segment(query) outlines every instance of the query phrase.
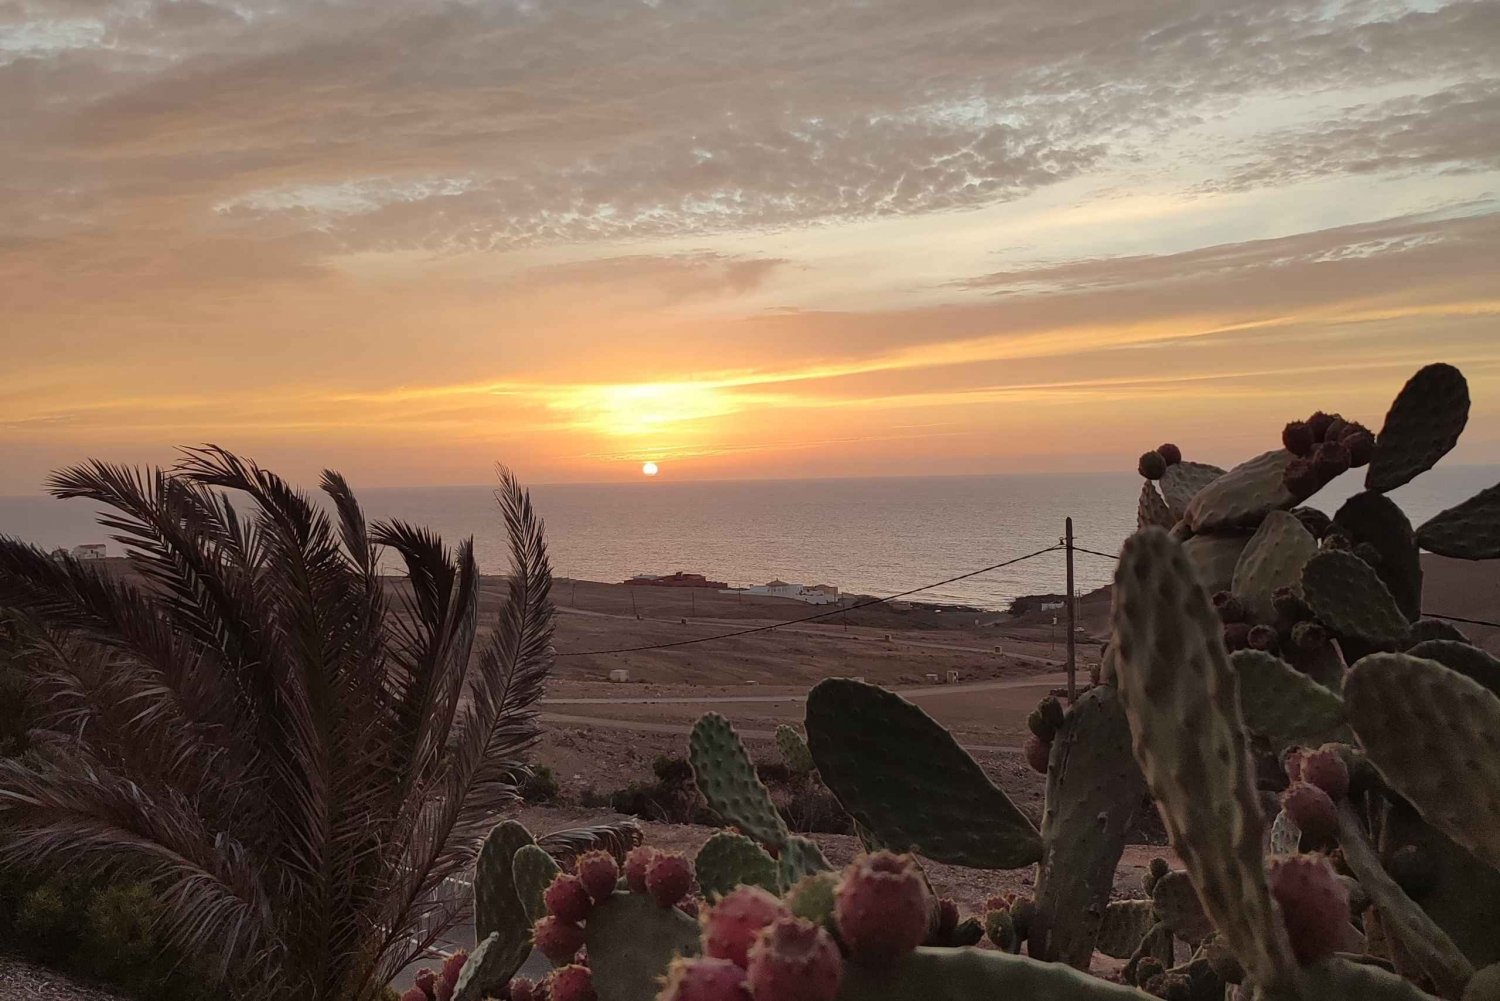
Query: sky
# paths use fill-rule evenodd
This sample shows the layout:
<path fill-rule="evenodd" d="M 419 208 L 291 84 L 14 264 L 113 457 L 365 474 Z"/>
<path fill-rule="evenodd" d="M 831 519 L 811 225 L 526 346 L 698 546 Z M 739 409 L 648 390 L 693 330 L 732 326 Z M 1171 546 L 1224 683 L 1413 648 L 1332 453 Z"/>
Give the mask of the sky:
<path fill-rule="evenodd" d="M 433 2 L 426 0 L 0 0 L 0 485 L 0 494 L 36 493 L 50 469 L 88 457 L 170 464 L 178 444 L 222 443 L 303 482 L 330 466 L 367 485 L 486 483 L 497 460 L 532 482 L 637 480 L 650 460 L 665 480 L 1131 469 L 1142 449 L 1175 440 L 1189 457 L 1225 464 L 1277 445 L 1281 424 L 1323 407 L 1378 427 L 1385 405 L 1417 366 L 1442 359 L 1466 371 L 1476 405 L 1454 462 L 1500 463 L 1500 3 L 1372 0 L 912 0 Z"/>

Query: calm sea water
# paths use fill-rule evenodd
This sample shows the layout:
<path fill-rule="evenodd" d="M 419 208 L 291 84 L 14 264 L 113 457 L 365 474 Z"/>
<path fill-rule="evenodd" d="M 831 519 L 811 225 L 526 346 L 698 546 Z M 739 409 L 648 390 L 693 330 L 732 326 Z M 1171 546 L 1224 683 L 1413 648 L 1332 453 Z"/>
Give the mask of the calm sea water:
<path fill-rule="evenodd" d="M 687 483 L 664 481 L 600 485 L 542 485 L 531 491 L 545 522 L 557 574 L 612 582 L 639 572 L 696 571 L 738 586 L 775 578 L 802 583 L 829 583 L 857 593 L 890 594 L 966 572 L 1057 543 L 1065 516 L 1072 515 L 1078 545 L 1113 553 L 1133 528 L 1140 480 L 1130 473 Z M 503 530 L 489 486 L 361 490 L 359 494 L 372 518 L 397 517 L 429 525 L 450 539 L 473 535 L 478 561 L 487 572 L 501 572 L 507 563 Z M 93 520 L 91 503 L 34 497 L 0 498 L 0 532 L 50 547 L 107 540 Z M 1002 608 L 1017 595 L 1062 591 L 1064 584 L 1063 554 L 1057 552 L 924 593 L 919 599 Z M 1435 470 L 1393 494 L 1416 523 L 1500 480 L 1500 467 L 1457 467 Z M 1112 562 L 1079 553 L 1075 573 L 1082 589 L 1107 583 Z M 1313 501 L 1330 512 L 1359 485 L 1357 477 L 1345 476 Z M 117 543 L 110 543 L 111 556 L 123 552 Z"/>

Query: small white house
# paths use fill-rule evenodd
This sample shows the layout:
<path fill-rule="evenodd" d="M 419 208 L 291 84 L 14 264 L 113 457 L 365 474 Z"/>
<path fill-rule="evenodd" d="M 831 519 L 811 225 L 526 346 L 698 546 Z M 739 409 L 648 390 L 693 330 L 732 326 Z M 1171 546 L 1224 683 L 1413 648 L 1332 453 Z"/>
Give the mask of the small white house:
<path fill-rule="evenodd" d="M 74 558 L 80 560 L 103 560 L 106 556 L 106 546 L 102 544 L 81 544 L 72 549 L 70 555 Z"/>
<path fill-rule="evenodd" d="M 837 603 L 839 599 L 838 587 L 826 584 L 810 585 L 793 584 L 777 579 L 762 585 L 751 586 L 738 592 L 724 592 L 784 597 L 816 605 Z"/>

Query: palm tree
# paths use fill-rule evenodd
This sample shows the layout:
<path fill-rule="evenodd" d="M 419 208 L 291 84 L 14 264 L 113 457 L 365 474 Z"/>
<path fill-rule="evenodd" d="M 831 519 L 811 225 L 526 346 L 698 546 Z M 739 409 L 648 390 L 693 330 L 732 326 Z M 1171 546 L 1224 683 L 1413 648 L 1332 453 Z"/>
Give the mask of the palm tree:
<path fill-rule="evenodd" d="M 0 865 L 72 867 L 148 880 L 167 905 L 167 940 L 211 967 L 235 997 L 368 1001 L 461 917 L 468 902 L 449 882 L 472 863 L 480 836 L 516 798 L 524 752 L 539 736 L 534 707 L 551 661 L 550 569 L 540 520 L 507 470 L 496 494 L 509 535 L 512 562 L 507 599 L 487 640 L 476 641 L 479 582 L 470 539 L 453 551 L 428 530 L 394 521 L 369 525 L 343 477 L 326 471 L 320 485 L 331 500 L 330 512 L 270 472 L 217 446 L 190 450 L 173 470 L 136 470 L 95 461 L 55 473 L 51 493 L 94 500 L 110 509 L 99 518 L 128 547 L 133 573 L 119 575 L 0 536 L 0 607 L 11 611 L 26 669 L 44 699 L 44 718 L 25 757 L 0 760 Z M 404 563 L 405 584 L 387 588 L 377 570 L 382 546 Z M 243 514 L 230 502 L 233 493 L 248 496 L 254 510 Z"/>

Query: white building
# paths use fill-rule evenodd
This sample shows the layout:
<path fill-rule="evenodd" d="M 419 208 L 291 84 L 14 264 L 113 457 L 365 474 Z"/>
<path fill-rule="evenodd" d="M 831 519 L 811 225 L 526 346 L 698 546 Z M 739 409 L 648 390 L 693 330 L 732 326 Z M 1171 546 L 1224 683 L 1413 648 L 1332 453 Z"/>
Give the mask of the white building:
<path fill-rule="evenodd" d="M 103 560 L 106 556 L 106 546 L 102 544 L 81 544 L 72 549 L 70 555 L 74 558 L 80 560 Z"/>
<path fill-rule="evenodd" d="M 838 588 L 828 584 L 809 585 L 793 584 L 777 579 L 762 585 L 751 586 L 737 591 L 728 591 L 723 593 L 739 593 L 789 598 L 807 603 L 816 605 L 837 603 L 840 599 Z"/>

